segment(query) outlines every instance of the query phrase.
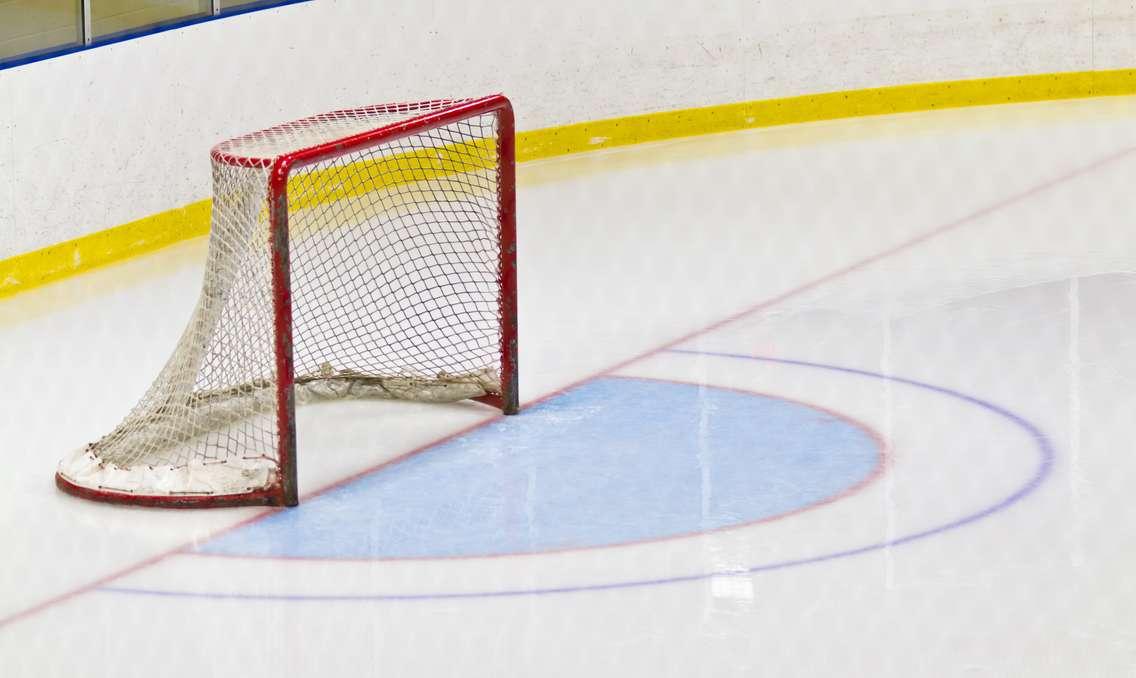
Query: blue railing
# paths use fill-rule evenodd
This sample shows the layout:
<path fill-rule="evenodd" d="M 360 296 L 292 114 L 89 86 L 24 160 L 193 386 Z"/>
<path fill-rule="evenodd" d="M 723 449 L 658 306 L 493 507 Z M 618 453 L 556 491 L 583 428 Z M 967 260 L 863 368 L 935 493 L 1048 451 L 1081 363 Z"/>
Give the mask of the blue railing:
<path fill-rule="evenodd" d="M 238 4 L 225 3 L 220 0 L 211 0 L 208 8 L 185 16 L 147 24 L 139 27 L 98 35 L 92 28 L 91 0 L 77 0 L 76 5 L 76 16 L 77 22 L 75 39 L 58 45 L 9 56 L 0 56 L 0 70 L 74 53 L 144 36 L 243 14 L 254 11 L 311 1 L 307 0 L 252 0 Z"/>

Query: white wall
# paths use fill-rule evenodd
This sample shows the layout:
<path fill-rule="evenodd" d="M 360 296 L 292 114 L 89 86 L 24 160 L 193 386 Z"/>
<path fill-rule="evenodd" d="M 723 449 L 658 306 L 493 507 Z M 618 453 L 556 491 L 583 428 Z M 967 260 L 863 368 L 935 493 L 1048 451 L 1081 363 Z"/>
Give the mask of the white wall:
<path fill-rule="evenodd" d="M 521 129 L 656 110 L 881 85 L 975 77 L 1136 66 L 1136 0 L 711 0 L 618 2 L 614 0 L 481 0 L 401 2 L 370 0 L 317 0 L 155 35 L 0 72 L 0 259 L 109 227 L 206 197 L 209 192 L 208 147 L 229 136 L 314 112 L 382 101 L 506 92 L 515 102 Z"/>

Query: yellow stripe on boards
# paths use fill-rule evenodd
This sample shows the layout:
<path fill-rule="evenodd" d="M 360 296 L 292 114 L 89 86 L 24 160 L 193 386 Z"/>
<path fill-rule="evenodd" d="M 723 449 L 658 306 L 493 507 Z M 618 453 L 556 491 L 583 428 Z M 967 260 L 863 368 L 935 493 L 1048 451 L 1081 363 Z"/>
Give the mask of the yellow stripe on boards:
<path fill-rule="evenodd" d="M 1136 94 L 1136 69 L 1123 69 L 990 78 L 893 86 L 719 105 L 592 121 L 517 133 L 517 160 L 522 162 L 594 150 L 683 137 L 806 122 L 961 107 Z M 143 254 L 173 243 L 208 233 L 210 200 L 203 201 L 0 261 L 0 298 L 123 259 Z M 290 189 L 305 191 L 292 197 L 294 206 L 308 207 L 366 193 L 376 187 L 438 178 L 472 170 L 482 170 L 489 156 L 479 142 L 421 150 L 364 163 L 364 170 L 350 186 L 338 183 L 343 169 L 323 168 L 307 173 L 305 189 L 290 182 Z"/>
<path fill-rule="evenodd" d="M 1136 94 L 1136 69 L 1111 71 L 1091 71 L 954 81 L 894 86 L 763 100 L 638 115 L 580 123 L 519 133 L 517 137 L 518 160 L 523 162 L 585 151 L 691 136 L 835 119 L 986 105 Z"/>
<path fill-rule="evenodd" d="M 211 200 L 207 199 L 131 222 L 0 261 L 0 297 L 7 296 L 117 261 L 147 253 L 180 241 L 209 234 Z"/>

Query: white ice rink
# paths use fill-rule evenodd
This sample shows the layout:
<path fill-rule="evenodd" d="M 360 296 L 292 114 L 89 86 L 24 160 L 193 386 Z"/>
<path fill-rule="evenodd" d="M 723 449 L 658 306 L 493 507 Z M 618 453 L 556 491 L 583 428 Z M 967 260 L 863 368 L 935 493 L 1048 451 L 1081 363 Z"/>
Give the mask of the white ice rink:
<path fill-rule="evenodd" d="M 0 675 L 5 676 L 777 676 L 1136 676 L 1136 97 L 958 110 L 840 121 L 693 138 L 527 164 L 518 167 L 521 388 L 527 411 L 504 422 L 485 406 L 353 402 L 313 406 L 299 412 L 300 508 L 179 511 L 100 505 L 63 495 L 52 483 L 59 456 L 107 432 L 136 401 L 173 348 L 197 296 L 206 241 L 197 240 L 0 301 L 0 371 L 7 377 L 0 422 L 4 469 L 0 476 Z M 488 515 L 456 530 L 454 520 Z"/>

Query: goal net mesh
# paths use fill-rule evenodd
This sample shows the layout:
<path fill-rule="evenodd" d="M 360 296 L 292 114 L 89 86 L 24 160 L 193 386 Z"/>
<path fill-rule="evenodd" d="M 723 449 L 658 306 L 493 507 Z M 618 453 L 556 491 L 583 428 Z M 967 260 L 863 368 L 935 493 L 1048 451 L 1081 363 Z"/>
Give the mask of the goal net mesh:
<path fill-rule="evenodd" d="M 287 183 L 295 401 L 368 397 L 452 401 L 500 393 L 499 162 L 496 113 L 487 113 L 292 170 Z M 278 483 L 278 447 L 276 329 L 274 306 L 272 230 L 269 217 L 270 175 L 276 157 L 342 139 L 437 110 L 453 101 L 372 108 L 322 115 L 225 142 L 214 150 L 212 226 L 201 296 L 174 353 L 139 403 L 115 430 L 63 460 L 59 474 L 74 485 L 102 492 L 160 496 L 249 494 Z"/>

